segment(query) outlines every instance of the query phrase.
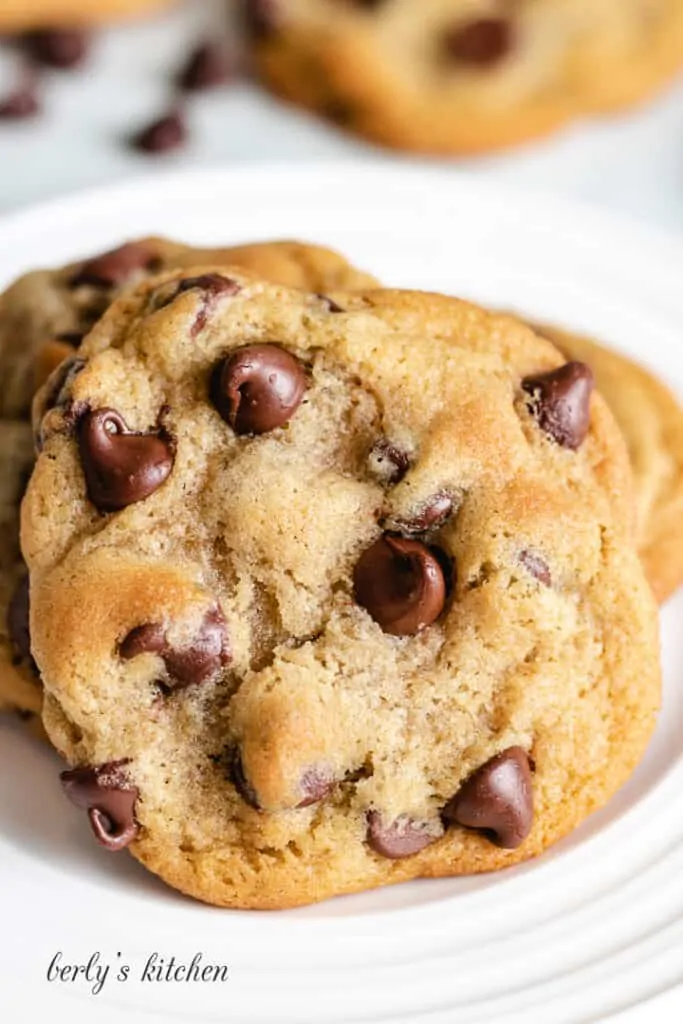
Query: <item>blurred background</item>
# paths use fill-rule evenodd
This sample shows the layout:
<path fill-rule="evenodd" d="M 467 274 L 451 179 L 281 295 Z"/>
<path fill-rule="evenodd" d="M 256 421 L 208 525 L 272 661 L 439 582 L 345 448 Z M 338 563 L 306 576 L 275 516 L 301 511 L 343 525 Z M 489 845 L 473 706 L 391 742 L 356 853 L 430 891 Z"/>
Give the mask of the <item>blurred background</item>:
<path fill-rule="evenodd" d="M 263 35 L 263 23 L 291 5 L 298 17 L 340 18 L 347 14 L 333 9 L 347 4 L 374 10 L 352 11 L 353 18 L 378 19 L 389 4 L 406 4 L 406 0 L 384 0 L 384 4 L 341 0 L 317 0 L 252 0 L 246 15 L 227 0 L 139 0 L 125 0 L 126 17 L 107 0 L 92 4 L 61 0 L 0 0 L 0 210 L 6 211 L 42 198 L 158 169 L 271 161 L 386 161 L 443 166 L 525 188 L 577 197 L 677 230 L 683 230 L 683 83 L 674 76 L 643 103 L 616 114 L 574 120 L 542 139 L 474 156 L 436 156 L 380 146 L 269 93 L 255 73 L 243 30 L 246 17 L 255 36 Z M 453 0 L 453 9 L 468 8 L 490 16 L 493 0 Z M 566 6 L 599 8 L 605 0 L 558 0 Z M 662 6 L 660 0 L 619 0 L 625 10 L 630 5 Z M 522 4 L 551 8 L 555 0 L 522 0 Z M 667 0 L 666 9 L 683 6 L 683 0 Z M 25 35 L 28 19 L 37 31 Z M 415 8 L 434 0 L 412 0 Z M 604 5 L 616 11 L 613 0 Z"/>

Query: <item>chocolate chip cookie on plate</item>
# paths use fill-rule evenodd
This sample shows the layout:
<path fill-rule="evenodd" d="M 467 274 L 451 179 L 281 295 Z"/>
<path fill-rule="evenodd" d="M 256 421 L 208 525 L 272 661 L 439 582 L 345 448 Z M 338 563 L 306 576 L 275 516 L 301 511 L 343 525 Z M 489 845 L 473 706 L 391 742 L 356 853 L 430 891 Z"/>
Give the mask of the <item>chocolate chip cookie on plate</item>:
<path fill-rule="evenodd" d="M 631 542 L 632 495 L 625 444 L 584 363 L 564 361 L 552 345 L 512 318 L 489 314 L 465 302 L 426 294 L 379 291 L 323 297 L 276 286 L 235 267 L 206 266 L 158 276 L 116 301 L 84 341 L 68 379 L 43 407 L 42 450 L 23 505 L 22 542 L 32 577 L 31 644 L 46 687 L 44 723 L 72 767 L 61 777 L 66 794 L 88 814 L 95 837 L 110 849 L 126 848 L 173 887 L 220 906 L 280 908 L 415 878 L 499 869 L 538 854 L 606 802 L 639 762 L 653 728 L 660 690 L 656 608 Z"/>

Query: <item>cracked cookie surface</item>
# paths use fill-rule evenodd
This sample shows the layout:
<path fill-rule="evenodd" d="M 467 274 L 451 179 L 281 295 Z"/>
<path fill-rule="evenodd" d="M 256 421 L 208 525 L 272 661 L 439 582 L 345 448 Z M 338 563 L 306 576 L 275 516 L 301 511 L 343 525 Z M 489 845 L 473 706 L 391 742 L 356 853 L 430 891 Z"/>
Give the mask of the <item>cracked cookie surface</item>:
<path fill-rule="evenodd" d="M 19 278 L 0 297 L 0 364 L 4 381 L 0 396 L 0 427 L 2 530 L 0 537 L 0 709 L 17 711 L 24 716 L 38 715 L 43 695 L 30 653 L 22 648 L 28 604 L 23 584 L 26 571 L 19 553 L 19 503 L 35 457 L 29 416 L 35 390 L 57 366 L 67 359 L 74 360 L 78 345 L 111 302 L 126 288 L 158 271 L 187 266 L 203 260 L 236 262 L 278 282 L 323 293 L 329 289 L 371 287 L 375 279 L 348 264 L 345 259 L 327 248 L 291 241 L 247 244 L 232 247 L 201 249 L 161 238 L 143 238 L 58 269 L 33 271 Z"/>
<path fill-rule="evenodd" d="M 74 768 L 62 779 L 68 796 L 87 812 L 99 842 L 130 851 L 171 885 L 212 904 L 244 907 L 285 907 L 413 878 L 498 869 L 537 854 L 579 824 L 628 778 L 648 742 L 660 696 L 656 610 L 630 539 L 630 474 L 623 440 L 585 365 L 565 362 L 554 347 L 519 322 L 440 295 L 384 291 L 321 298 L 275 286 L 235 268 L 202 267 L 148 281 L 113 304 L 80 348 L 81 365 L 41 424 L 43 448 L 23 506 L 22 543 L 32 575 L 32 648 L 48 690 L 43 718 L 51 738 Z"/>
<path fill-rule="evenodd" d="M 574 119 L 626 107 L 652 94 L 678 72 L 683 64 L 683 7 L 678 0 L 514 0 L 272 0 L 242 0 L 245 24 L 252 40 L 256 68 L 266 83 L 285 98 L 312 109 L 352 131 L 389 146 L 428 152 L 468 153 L 510 145 L 549 132 Z"/>

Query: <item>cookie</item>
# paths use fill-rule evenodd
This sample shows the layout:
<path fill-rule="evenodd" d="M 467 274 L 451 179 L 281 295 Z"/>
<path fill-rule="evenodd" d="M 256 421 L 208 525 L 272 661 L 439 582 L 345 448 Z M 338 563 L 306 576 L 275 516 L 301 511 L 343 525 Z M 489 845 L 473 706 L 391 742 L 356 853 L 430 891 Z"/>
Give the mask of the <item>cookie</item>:
<path fill-rule="evenodd" d="M 125 17 L 141 15 L 170 5 L 168 0 L 100 0 L 96 3 L 83 3 L 83 0 L 3 0 L 0 10 L 0 29 L 5 32 L 14 32 L 48 26 L 66 27 L 71 25 L 80 27 L 88 24 L 106 22 Z"/>
<path fill-rule="evenodd" d="M 32 660 L 8 635 L 8 610 L 26 608 L 20 597 L 25 570 L 19 554 L 18 536 L 19 500 L 33 461 L 29 413 L 35 390 L 64 359 L 73 356 L 82 338 L 123 287 L 161 269 L 186 266 L 204 260 L 236 262 L 292 286 L 321 290 L 373 286 L 374 279 L 349 265 L 341 256 L 331 250 L 295 242 L 254 243 L 230 248 L 198 249 L 164 239 L 148 238 L 125 244 L 117 249 L 57 270 L 34 271 L 17 280 L 0 298 L 0 364 L 4 381 L 0 401 L 0 446 L 3 467 L 0 482 L 3 516 L 0 537 L 0 707 L 31 715 L 40 710 L 42 692 Z M 15 620 L 15 631 L 22 631 Z"/>
<path fill-rule="evenodd" d="M 656 92 L 683 67 L 683 5 L 677 0 L 594 0 L 581 3 L 571 0 L 349 0 L 242 0 L 244 19 L 252 45 L 255 68 L 265 83 L 284 98 L 316 111 L 349 130 L 391 147 L 434 153 L 473 153 L 511 145 L 555 130 L 573 119 L 629 107 Z"/>
<path fill-rule="evenodd" d="M 420 877 L 496 870 L 538 854 L 603 804 L 633 771 L 652 733 L 660 690 L 656 607 L 630 539 L 630 475 L 624 442 L 584 363 L 565 362 L 552 345 L 518 322 L 443 296 L 385 291 L 322 297 L 272 285 L 239 269 L 208 266 L 156 277 L 114 303 L 84 342 L 68 382 L 42 418 L 40 455 L 22 509 L 22 544 L 32 575 L 32 649 L 47 688 L 43 723 L 72 767 L 61 778 L 67 796 L 87 813 L 96 838 L 109 849 L 125 848 L 173 887 L 217 906 L 281 908 Z"/>
<path fill-rule="evenodd" d="M 627 443 L 634 479 L 637 515 L 637 536 L 639 551 L 648 578 L 658 600 L 663 603 L 683 582 L 683 542 L 680 525 L 683 518 L 683 410 L 674 395 L 661 381 L 636 363 L 589 338 L 545 325 L 537 328 L 560 349 L 568 359 L 579 359 L 589 364 L 595 375 L 596 382 L 615 416 Z"/>

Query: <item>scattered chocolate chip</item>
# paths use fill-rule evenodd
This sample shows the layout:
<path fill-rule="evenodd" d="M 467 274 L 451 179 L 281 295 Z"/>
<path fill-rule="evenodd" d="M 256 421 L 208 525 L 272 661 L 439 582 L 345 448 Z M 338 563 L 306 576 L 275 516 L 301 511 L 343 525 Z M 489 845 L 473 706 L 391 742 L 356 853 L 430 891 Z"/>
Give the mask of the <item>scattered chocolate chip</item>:
<path fill-rule="evenodd" d="M 0 101 L 0 119 L 9 120 L 18 120 L 31 118 L 39 113 L 41 109 L 40 101 L 34 83 L 25 83 Z"/>
<path fill-rule="evenodd" d="M 281 24 L 281 0 L 242 0 L 241 12 L 243 24 L 246 32 L 254 39 L 264 39 L 275 33 Z"/>
<path fill-rule="evenodd" d="M 150 153 L 165 153 L 181 147 L 186 142 L 188 135 L 188 130 L 183 114 L 178 108 L 155 120 L 138 132 L 134 134 L 131 140 L 132 147 L 140 151 Z"/>
<path fill-rule="evenodd" d="M 410 459 L 409 454 L 385 438 L 381 438 L 374 445 L 370 453 L 370 465 L 375 474 L 386 480 L 392 485 L 398 483 L 406 474 L 410 467 Z"/>
<path fill-rule="evenodd" d="M 205 614 L 198 631 L 185 646 L 175 647 L 168 641 L 165 626 L 157 623 L 148 623 L 132 629 L 120 644 L 119 651 L 121 657 L 127 661 L 144 653 L 158 654 L 163 661 L 168 675 L 168 682 L 164 684 L 165 691 L 169 692 L 205 682 L 216 675 L 231 660 L 230 649 L 227 636 L 227 624 L 221 609 L 215 606 Z"/>
<path fill-rule="evenodd" d="M 441 563 L 430 548 L 419 541 L 385 534 L 362 554 L 354 570 L 354 593 L 357 603 L 364 607 L 385 632 L 394 635 L 414 635 L 434 622 L 442 612 L 446 599 L 446 583 Z"/>
<path fill-rule="evenodd" d="M 573 450 L 577 450 L 587 435 L 590 424 L 590 400 L 594 385 L 593 373 L 585 363 L 572 361 L 557 369 L 541 375 L 527 377 L 522 382 L 522 389 L 533 398 L 528 407 L 543 431 L 561 446 Z"/>
<path fill-rule="evenodd" d="M 29 623 L 30 611 L 29 577 L 26 573 L 17 584 L 7 610 L 7 629 L 17 657 L 21 660 L 32 660 L 31 651 Z"/>
<path fill-rule="evenodd" d="M 262 434 L 285 425 L 292 417 L 302 401 L 306 386 L 305 372 L 299 360 L 276 344 L 255 344 L 238 349 L 215 368 L 212 381 L 212 399 L 219 413 L 237 434 Z"/>
<path fill-rule="evenodd" d="M 304 795 L 302 800 L 297 804 L 297 808 L 304 808 L 312 805 L 322 800 L 328 795 L 335 785 L 335 780 L 330 770 L 318 766 L 309 768 L 303 773 L 300 784 L 300 791 Z"/>
<path fill-rule="evenodd" d="M 81 332 L 64 332 L 56 335 L 55 340 L 71 346 L 75 348 L 79 347 L 85 334 Z"/>
<path fill-rule="evenodd" d="M 256 792 L 248 781 L 244 772 L 241 756 L 238 748 L 234 747 L 229 756 L 228 777 L 245 803 L 256 810 L 261 810 Z"/>
<path fill-rule="evenodd" d="M 434 495 L 418 508 L 411 517 L 399 517 L 391 521 L 396 528 L 402 532 L 413 534 L 423 533 L 441 528 L 451 515 L 454 507 L 453 497 L 445 492 L 439 492 Z"/>
<path fill-rule="evenodd" d="M 79 424 L 79 444 L 89 500 L 102 512 L 114 512 L 147 498 L 163 484 L 171 472 L 174 462 L 174 454 L 172 442 L 165 432 L 137 433 L 129 430 L 121 415 L 113 409 L 105 408 L 85 413 Z"/>
<path fill-rule="evenodd" d="M 203 302 L 191 330 L 192 335 L 196 336 L 205 326 L 209 315 L 219 297 L 233 296 L 240 292 L 241 286 L 234 280 L 215 273 L 208 273 L 203 275 L 182 279 L 177 286 L 176 296 L 190 290 L 200 290 L 203 294 Z"/>
<path fill-rule="evenodd" d="M 317 298 L 326 305 L 328 312 L 335 314 L 345 312 L 345 310 L 332 299 L 328 296 L 321 293 L 317 294 Z"/>
<path fill-rule="evenodd" d="M 386 858 L 393 859 L 400 859 L 417 853 L 435 841 L 437 836 L 433 827 L 429 823 L 413 819 L 406 815 L 402 815 L 388 825 L 384 825 L 382 817 L 377 811 L 370 811 L 367 816 L 367 843 L 377 853 Z"/>
<path fill-rule="evenodd" d="M 530 550 L 521 550 L 518 556 L 519 561 L 529 573 L 541 583 L 548 587 L 552 586 L 552 579 L 549 567 L 545 560 L 538 554 Z"/>
<path fill-rule="evenodd" d="M 199 91 L 209 89 L 226 82 L 231 77 L 231 68 L 226 51 L 220 44 L 208 41 L 199 45 L 193 50 L 178 77 L 178 84 L 181 89 L 188 91 Z"/>
<path fill-rule="evenodd" d="M 72 69 L 82 64 L 88 55 L 90 48 L 90 37 L 85 30 L 76 28 L 46 28 L 27 32 L 22 38 L 23 47 L 36 62 L 49 67 L 63 69 Z"/>
<path fill-rule="evenodd" d="M 448 32 L 443 40 L 448 57 L 462 64 L 480 67 L 492 66 L 502 61 L 511 52 L 514 41 L 514 28 L 512 22 L 506 18 L 490 16 L 478 18 L 457 26 Z"/>
<path fill-rule="evenodd" d="M 511 747 L 490 760 L 471 775 L 444 809 L 443 815 L 446 822 L 484 831 L 497 846 L 509 849 L 515 849 L 527 838 L 533 823 L 533 794 L 530 764 L 528 754 L 520 747 Z"/>
<path fill-rule="evenodd" d="M 122 286 L 137 273 L 153 269 L 158 261 L 158 255 L 142 242 L 129 242 L 85 262 L 75 273 L 69 281 L 70 287 L 74 288 L 86 285 L 107 288 L 113 288 Z"/>
<path fill-rule="evenodd" d="M 138 834 L 139 826 L 135 818 L 135 807 L 140 791 L 130 784 L 123 769 L 130 761 L 122 760 L 91 767 L 84 767 L 62 772 L 59 777 L 67 798 L 78 808 L 87 810 L 92 830 L 98 842 L 111 851 L 118 851 L 128 846 Z"/>

